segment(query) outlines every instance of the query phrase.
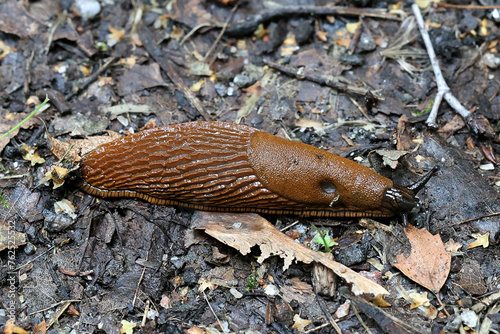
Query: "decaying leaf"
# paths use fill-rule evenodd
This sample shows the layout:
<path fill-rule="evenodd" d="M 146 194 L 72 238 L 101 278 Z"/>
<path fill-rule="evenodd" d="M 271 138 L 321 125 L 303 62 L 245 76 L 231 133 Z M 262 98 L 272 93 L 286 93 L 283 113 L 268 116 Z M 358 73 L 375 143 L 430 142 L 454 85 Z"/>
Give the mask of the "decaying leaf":
<path fill-rule="evenodd" d="M 108 131 L 108 136 L 100 136 L 90 137 L 86 139 L 82 140 L 68 140 L 67 142 L 63 141 L 50 137 L 49 136 L 49 140 L 52 146 L 51 152 L 60 160 L 64 156 L 67 160 L 74 161 L 79 161 L 80 159 L 78 155 L 82 156 L 87 153 L 91 151 L 100 145 L 114 140 L 122 136 L 113 131 Z"/>
<path fill-rule="evenodd" d="M 489 238 L 490 232 L 485 233 L 487 234 L 482 235 L 478 233 L 473 233 L 472 235 L 476 240 L 468 245 L 467 249 L 471 249 L 473 248 L 482 246 L 483 248 L 487 248 L 489 245 Z"/>
<path fill-rule="evenodd" d="M 75 212 L 75 208 L 72 202 L 66 199 L 62 199 L 61 201 L 58 201 L 54 203 L 54 210 L 56 214 L 60 214 L 65 213 L 72 218 L 75 219 L 77 216 Z"/>
<path fill-rule="evenodd" d="M 308 264 L 314 261 L 322 264 L 329 268 L 348 283 L 352 284 L 352 292 L 357 295 L 366 294 L 371 294 L 375 295 L 384 294 L 388 294 L 388 291 L 381 286 L 363 277 L 347 267 L 330 259 L 322 253 L 311 250 L 300 244 L 295 242 L 277 229 L 270 223 L 259 215 L 254 214 L 221 213 L 203 212 L 197 212 L 194 221 L 197 229 L 204 230 L 207 234 L 228 245 L 238 250 L 244 255 L 248 254 L 253 246 L 260 246 L 261 254 L 257 260 L 260 264 L 267 258 L 272 255 L 277 255 L 284 259 L 284 269 L 286 270 L 291 264 L 293 260 L 300 261 Z"/>
<path fill-rule="evenodd" d="M 400 150 L 389 150 L 391 151 L 383 150 L 375 150 L 375 154 L 376 153 L 382 157 L 382 161 L 384 166 L 387 166 L 393 169 L 396 169 L 398 165 L 399 161 L 400 158 L 405 155 L 408 154 L 408 151 Z"/>
<path fill-rule="evenodd" d="M 403 229 L 411 245 L 411 253 L 407 258 L 404 253 L 397 255 L 397 263 L 391 263 L 397 268 L 404 273 L 407 277 L 426 288 L 437 294 L 447 279 L 450 270 L 451 256 L 445 249 L 444 245 L 439 235 L 434 236 L 424 229 L 417 229 L 411 225 Z"/>
<path fill-rule="evenodd" d="M 229 288 L 235 284 L 234 277 L 234 268 L 217 267 L 210 270 L 207 275 L 200 278 L 198 282 L 200 285 L 198 292 L 200 293 L 204 292 L 207 288 L 211 290 L 215 290 L 219 286 L 223 286 Z"/>
<path fill-rule="evenodd" d="M 211 70 L 209 65 L 205 62 L 201 61 L 196 61 L 188 64 L 189 72 L 194 76 L 211 76 L 213 75 L 213 71 Z"/>
<path fill-rule="evenodd" d="M 304 118 L 300 118 L 296 120 L 295 124 L 297 127 L 306 128 L 314 128 L 315 131 L 319 132 L 323 132 L 325 127 L 323 122 L 318 121 Z"/>
<path fill-rule="evenodd" d="M 52 180 L 54 185 L 53 184 L 53 189 L 55 189 L 63 185 L 65 180 L 69 173 L 69 169 L 57 166 L 52 166 L 50 170 L 45 173 L 44 177 L 40 180 L 39 184 L 42 184 Z"/>

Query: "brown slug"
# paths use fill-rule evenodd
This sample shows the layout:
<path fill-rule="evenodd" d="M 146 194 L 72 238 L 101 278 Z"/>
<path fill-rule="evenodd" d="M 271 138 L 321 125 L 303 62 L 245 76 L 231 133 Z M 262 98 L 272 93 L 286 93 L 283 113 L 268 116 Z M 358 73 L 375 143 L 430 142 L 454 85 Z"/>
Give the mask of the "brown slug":
<path fill-rule="evenodd" d="M 416 183 L 407 187 L 396 185 L 390 180 L 357 163 L 306 144 L 290 141 L 247 126 L 222 122 L 192 122 L 146 130 L 102 145 L 82 158 L 80 188 L 89 194 L 106 198 L 115 197 L 135 197 L 157 204 L 183 206 L 201 210 L 216 211 L 249 212 L 325 217 L 387 217 L 401 214 L 406 225 L 406 214 L 416 206 L 415 194 L 420 190 L 438 168 L 436 167 Z"/>

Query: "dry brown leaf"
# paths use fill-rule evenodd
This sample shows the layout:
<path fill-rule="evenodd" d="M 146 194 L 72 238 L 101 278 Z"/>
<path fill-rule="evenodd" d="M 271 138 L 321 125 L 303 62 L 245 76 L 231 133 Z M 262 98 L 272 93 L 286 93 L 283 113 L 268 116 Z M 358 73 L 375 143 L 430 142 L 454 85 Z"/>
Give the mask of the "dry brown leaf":
<path fill-rule="evenodd" d="M 303 128 L 313 128 L 317 131 L 324 131 L 325 125 L 324 127 L 324 123 L 316 120 L 313 120 L 304 118 L 300 118 L 296 120 L 295 125 L 295 126 Z"/>
<path fill-rule="evenodd" d="M 248 87 L 243 89 L 247 94 L 249 96 L 253 95 L 253 96 L 257 97 L 257 98 L 261 96 L 263 90 L 262 83 L 261 81 L 257 81 L 256 83 Z"/>
<path fill-rule="evenodd" d="M 417 229 L 411 225 L 403 229 L 411 245 L 411 253 L 407 258 L 403 253 L 396 256 L 397 263 L 391 263 L 397 268 L 404 273 L 407 277 L 426 288 L 437 294 L 447 279 L 450 270 L 451 258 L 451 254 L 446 251 L 443 243 L 439 235 L 434 236 L 424 229 Z"/>
<path fill-rule="evenodd" d="M 34 328 L 33 333 L 42 334 L 43 334 L 47 333 L 48 327 L 48 323 L 47 323 L 44 321 L 40 322 L 42 323 L 37 324 Z"/>
<path fill-rule="evenodd" d="M 195 326 L 193 327 L 192 327 L 186 330 L 186 334 L 204 334 L 205 332 L 206 331 L 202 329 Z"/>
<path fill-rule="evenodd" d="M 205 230 L 206 233 L 220 241 L 238 250 L 244 255 L 250 253 L 252 247 L 258 245 L 262 251 L 257 261 L 261 263 L 267 258 L 272 255 L 278 255 L 284 259 L 284 271 L 288 268 L 294 260 L 300 261 L 308 264 L 314 261 L 322 264 L 334 271 L 337 275 L 341 277 L 348 283 L 352 284 L 352 291 L 355 295 L 368 294 L 378 295 L 383 294 L 388 294 L 387 290 L 381 286 L 363 277 L 347 267 L 330 259 L 322 253 L 311 250 L 300 244 L 295 242 L 277 229 L 270 223 L 259 215 L 254 214 L 221 213 L 205 212 L 198 212 L 194 221 L 198 229 Z"/>
<path fill-rule="evenodd" d="M 345 302 L 338 307 L 334 315 L 338 319 L 340 319 L 348 316 L 349 314 L 351 303 L 351 301 L 350 300 L 346 300 Z"/>
<path fill-rule="evenodd" d="M 100 136 L 90 137 L 86 139 L 80 140 L 68 140 L 67 142 L 56 139 L 49 137 L 49 140 L 52 146 L 51 152 L 60 160 L 64 155 L 67 160 L 74 161 L 80 161 L 79 154 L 82 156 L 87 153 L 93 150 L 98 146 L 105 143 L 109 142 L 121 137 L 122 136 L 113 131 L 108 131 L 108 136 Z M 71 147 L 71 149 L 68 153 L 68 151 Z"/>
<path fill-rule="evenodd" d="M 399 118 L 397 127 L 396 136 L 397 144 L 396 149 L 400 151 L 411 151 L 417 145 L 413 142 L 412 137 L 411 125 L 409 122 L 407 117 L 403 115 Z"/>
<path fill-rule="evenodd" d="M 200 285 L 198 292 L 201 293 L 207 289 L 214 290 L 219 286 L 223 286 L 229 289 L 233 285 L 235 285 L 230 283 L 234 280 L 234 268 L 216 267 L 208 272 L 208 274 L 200 278 L 198 282 Z"/>
<path fill-rule="evenodd" d="M 436 132 L 448 134 L 450 135 L 461 129 L 465 127 L 465 123 L 463 119 L 460 115 L 455 115 L 453 119 L 447 123 L 441 128 Z"/>
<path fill-rule="evenodd" d="M 308 293 L 308 294 L 312 293 L 312 286 L 307 283 L 302 281 L 299 278 L 295 277 L 294 277 L 290 279 L 290 283 L 291 282 L 293 288 L 298 291 L 302 293 Z"/>
<path fill-rule="evenodd" d="M 7 322 L 3 330 L 4 334 L 28 334 L 30 333 L 21 328 L 15 325 L 14 324 L 13 320 L 11 321 L 7 321 Z"/>

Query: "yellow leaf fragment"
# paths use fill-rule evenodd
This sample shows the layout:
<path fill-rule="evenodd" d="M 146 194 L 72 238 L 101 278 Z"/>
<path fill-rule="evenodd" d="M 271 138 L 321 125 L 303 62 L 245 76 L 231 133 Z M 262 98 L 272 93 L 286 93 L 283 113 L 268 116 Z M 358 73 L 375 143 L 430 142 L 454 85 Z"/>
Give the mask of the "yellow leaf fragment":
<path fill-rule="evenodd" d="M 115 42 L 115 43 L 121 40 L 125 37 L 125 30 L 123 29 L 119 30 L 114 28 L 110 25 L 109 27 L 108 25 L 108 30 L 112 33 L 108 35 L 108 39 L 116 41 Z"/>
<path fill-rule="evenodd" d="M 427 307 L 430 306 L 430 301 L 429 301 L 427 296 L 427 292 L 420 294 L 416 292 L 415 292 L 408 294 L 409 300 L 411 303 L 410 309 L 414 309 L 421 306 Z"/>
<path fill-rule="evenodd" d="M 137 58 L 136 56 L 132 56 L 125 58 L 121 58 L 118 62 L 119 65 L 123 65 L 129 69 L 133 67 L 136 64 Z"/>
<path fill-rule="evenodd" d="M 448 252 L 452 253 L 457 252 L 461 249 L 463 245 L 461 243 L 457 242 L 455 242 L 451 237 L 449 241 L 445 243 L 445 248 Z"/>
<path fill-rule="evenodd" d="M 489 32 L 487 26 L 489 22 L 490 21 L 486 18 L 485 18 L 480 22 L 479 27 L 479 35 L 482 36 L 488 36 L 489 34 Z"/>
<path fill-rule="evenodd" d="M 384 300 L 383 295 L 379 295 L 371 299 L 372 303 L 380 307 L 388 307 L 392 306 L 391 304 Z"/>
<path fill-rule="evenodd" d="M 178 43 L 183 36 L 184 36 L 184 32 L 183 30 L 178 28 L 175 26 L 173 26 L 172 31 L 170 35 L 171 38 L 176 40 Z"/>
<path fill-rule="evenodd" d="M 126 320 L 122 320 L 121 322 L 122 326 L 120 330 L 120 334 L 133 334 L 133 328 L 137 327 L 137 324 L 130 322 Z"/>
<path fill-rule="evenodd" d="M 428 7 L 431 3 L 436 2 L 434 3 L 438 3 L 441 1 L 437 0 L 416 0 L 415 3 L 422 9 L 424 9 Z"/>
<path fill-rule="evenodd" d="M 32 148 L 25 144 L 23 144 L 22 147 L 24 149 L 23 158 L 28 161 L 30 161 L 32 166 L 36 165 L 37 164 L 43 164 L 45 161 L 45 159 L 41 158 L 36 150 L 36 148 Z"/>
<path fill-rule="evenodd" d="M 0 41 L 0 49 L 1 53 L 0 56 L 0 60 L 1 60 L 6 56 L 12 51 L 12 48 L 10 47 L 2 41 Z"/>
<path fill-rule="evenodd" d="M 356 30 L 361 24 L 361 23 L 359 20 L 358 22 L 352 23 L 348 23 L 346 24 L 346 28 L 349 33 L 354 33 Z"/>
<path fill-rule="evenodd" d="M 294 325 L 293 323 L 292 329 L 297 329 L 298 332 L 303 332 L 305 331 L 305 327 L 311 324 L 312 322 L 311 320 L 303 319 L 297 314 L 296 314 L 293 319 L 294 321 Z"/>
<path fill-rule="evenodd" d="M 190 88 L 191 91 L 195 92 L 199 92 L 203 86 L 204 84 L 204 80 L 202 79 L 192 85 Z"/>
<path fill-rule="evenodd" d="M 259 39 L 265 38 L 263 37 L 267 35 L 271 32 L 269 30 L 265 29 L 263 24 L 260 24 L 257 29 L 254 33 L 255 36 Z"/>
<path fill-rule="evenodd" d="M 483 246 L 483 248 L 487 248 L 489 245 L 489 238 L 490 232 L 485 233 L 487 234 L 482 235 L 478 233 L 473 233 L 472 235 L 476 240 L 468 245 L 467 249 L 471 249 L 476 247 Z"/>

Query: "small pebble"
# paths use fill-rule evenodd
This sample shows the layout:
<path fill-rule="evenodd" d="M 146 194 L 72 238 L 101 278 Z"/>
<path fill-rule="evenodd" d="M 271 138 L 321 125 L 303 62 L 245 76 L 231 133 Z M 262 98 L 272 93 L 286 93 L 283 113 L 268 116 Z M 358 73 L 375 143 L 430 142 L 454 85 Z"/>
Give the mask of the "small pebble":
<path fill-rule="evenodd" d="M 243 297 L 243 294 L 236 289 L 231 287 L 230 292 L 236 299 L 239 299 Z"/>
<path fill-rule="evenodd" d="M 493 164 L 491 163 L 486 164 L 480 165 L 480 169 L 483 170 L 487 171 L 490 170 L 494 170 L 495 168 Z"/>
<path fill-rule="evenodd" d="M 357 47 L 360 53 L 361 52 L 367 52 L 372 51 L 376 49 L 376 44 L 374 39 L 372 35 L 365 32 L 362 32 Z"/>
<path fill-rule="evenodd" d="M 496 57 L 494 54 L 490 53 L 486 53 L 483 57 L 483 61 L 486 65 L 487 66 L 492 69 L 497 69 L 500 64 L 500 58 Z"/>
<path fill-rule="evenodd" d="M 93 18 L 99 14 L 101 10 L 101 6 L 99 2 L 96 0 L 75 0 L 72 7 L 76 13 L 77 12 L 84 20 L 94 19 Z"/>
<path fill-rule="evenodd" d="M 478 322 L 478 318 L 477 314 L 473 311 L 472 310 L 469 310 L 462 312 L 461 316 L 463 324 L 473 329 L 474 328 L 476 327 Z"/>
<path fill-rule="evenodd" d="M 265 294 L 271 296 L 275 296 L 279 294 L 279 290 L 275 285 L 271 284 L 268 284 L 264 290 Z"/>

